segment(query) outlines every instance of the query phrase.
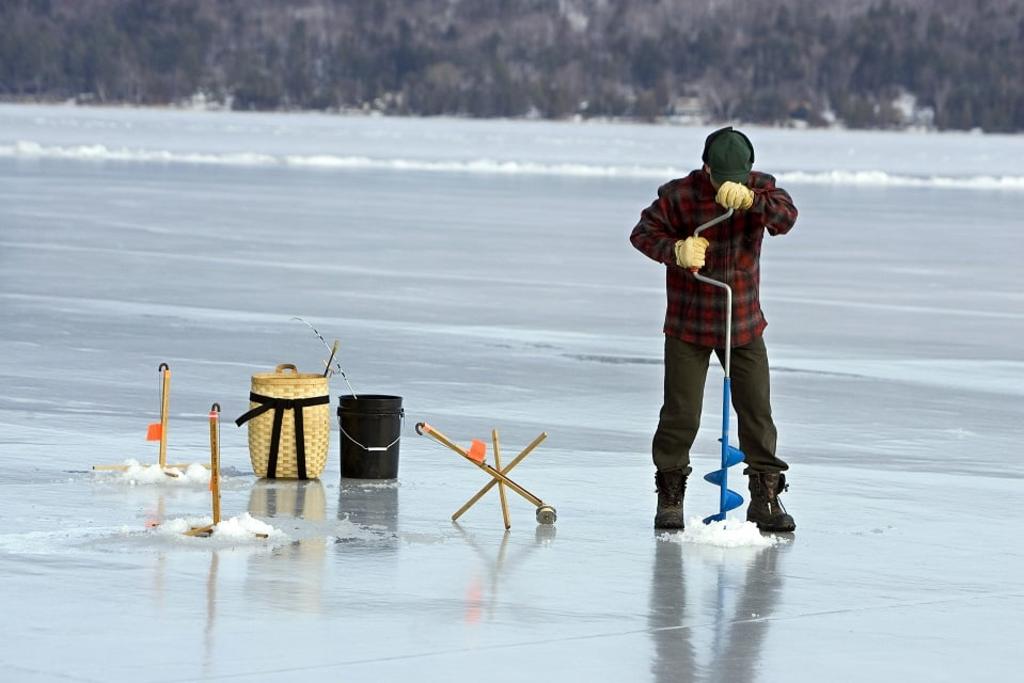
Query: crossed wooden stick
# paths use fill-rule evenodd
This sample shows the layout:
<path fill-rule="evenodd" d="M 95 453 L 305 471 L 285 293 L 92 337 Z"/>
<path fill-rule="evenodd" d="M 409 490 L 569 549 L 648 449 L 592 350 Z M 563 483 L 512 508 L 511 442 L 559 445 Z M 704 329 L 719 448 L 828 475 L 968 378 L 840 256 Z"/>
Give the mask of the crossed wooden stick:
<path fill-rule="evenodd" d="M 492 430 L 492 437 L 495 463 L 494 467 L 486 463 L 486 443 L 475 439 L 468 450 L 458 445 L 429 424 L 420 422 L 415 427 L 418 434 L 425 435 L 454 451 L 488 474 L 492 479 L 452 515 L 452 521 L 456 521 L 496 485 L 498 486 L 504 525 L 507 531 L 511 526 L 506 495 L 506 486 L 536 507 L 536 521 L 541 524 L 550 525 L 555 523 L 557 516 L 555 508 L 524 488 L 507 476 L 523 460 L 548 437 L 543 431 L 506 466 L 502 468 L 499 436 L 497 430 Z"/>

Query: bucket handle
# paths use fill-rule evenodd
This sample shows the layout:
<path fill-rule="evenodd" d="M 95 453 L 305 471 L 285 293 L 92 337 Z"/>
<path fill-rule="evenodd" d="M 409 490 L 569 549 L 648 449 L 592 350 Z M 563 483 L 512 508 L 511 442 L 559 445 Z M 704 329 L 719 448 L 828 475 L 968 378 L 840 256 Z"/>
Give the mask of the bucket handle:
<path fill-rule="evenodd" d="M 400 441 L 401 437 L 401 432 L 404 427 L 405 421 L 405 413 L 403 409 L 400 418 L 400 427 L 398 437 L 386 446 L 380 447 L 368 447 L 355 439 L 344 429 L 339 415 L 338 421 L 339 429 L 344 436 L 365 451 L 370 452 L 385 452 Z"/>
<path fill-rule="evenodd" d="M 297 367 L 293 364 L 288 363 L 286 364 L 281 364 L 277 365 L 275 369 L 275 373 L 283 373 L 284 370 L 290 370 L 297 374 L 298 374 Z"/>

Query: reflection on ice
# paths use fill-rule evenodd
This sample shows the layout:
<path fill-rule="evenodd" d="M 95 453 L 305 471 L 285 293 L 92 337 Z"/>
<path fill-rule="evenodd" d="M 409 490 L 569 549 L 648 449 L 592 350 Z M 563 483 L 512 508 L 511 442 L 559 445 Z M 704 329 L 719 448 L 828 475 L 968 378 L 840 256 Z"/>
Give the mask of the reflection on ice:
<path fill-rule="evenodd" d="M 323 521 L 326 517 L 326 496 L 322 482 L 317 480 L 258 479 L 250 489 L 248 509 L 251 514 L 263 517 L 288 517 L 307 520 L 312 522 Z"/>
<path fill-rule="evenodd" d="M 696 673 L 697 658 L 690 631 L 695 616 L 687 613 L 687 577 L 683 571 L 683 553 L 673 544 L 660 542 L 656 544 L 651 576 L 647 625 L 654 648 L 654 657 L 651 664 L 651 669 L 655 683 L 676 683 L 680 681 L 697 680 Z"/>
<path fill-rule="evenodd" d="M 656 545 L 650 592 L 649 630 L 655 654 L 651 669 L 657 683 L 696 681 L 734 682 L 759 680 L 764 645 L 783 586 L 780 562 L 786 551 L 770 547 L 720 548 L 699 545 L 662 543 Z"/>
<path fill-rule="evenodd" d="M 393 536 L 398 533 L 399 503 L 399 486 L 397 480 L 376 480 L 340 478 L 338 502 L 338 519 L 360 527 L 367 527 L 382 530 Z"/>
<path fill-rule="evenodd" d="M 451 522 L 452 526 L 458 533 L 459 537 L 475 554 L 478 560 L 472 573 L 470 573 L 465 593 L 466 597 L 465 619 L 467 623 L 489 622 L 495 618 L 495 607 L 501 600 L 502 576 L 508 572 L 514 572 L 522 564 L 526 563 L 529 558 L 538 548 L 552 546 L 556 535 L 556 526 L 538 524 L 535 533 L 534 543 L 514 546 L 510 552 L 509 547 L 512 534 L 508 529 L 502 533 L 500 542 L 496 550 L 489 546 L 485 545 L 486 541 L 480 539 L 457 522 Z M 486 538 L 493 542 L 493 534 L 488 534 Z"/>
<path fill-rule="evenodd" d="M 244 591 L 256 605 L 284 611 L 296 610 L 320 613 L 323 603 L 323 590 L 328 540 L 321 530 L 327 518 L 326 496 L 323 484 L 318 480 L 301 481 L 261 479 L 254 484 L 249 497 L 249 512 L 283 523 L 288 523 L 302 535 L 280 549 L 272 556 L 252 556 L 248 561 Z"/>

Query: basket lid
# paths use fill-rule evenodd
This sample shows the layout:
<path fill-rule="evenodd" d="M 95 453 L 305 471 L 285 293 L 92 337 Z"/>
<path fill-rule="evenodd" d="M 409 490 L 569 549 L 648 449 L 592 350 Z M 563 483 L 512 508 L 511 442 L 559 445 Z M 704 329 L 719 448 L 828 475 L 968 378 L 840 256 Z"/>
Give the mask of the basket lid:
<path fill-rule="evenodd" d="M 297 379 L 306 380 L 322 380 L 325 384 L 327 381 L 327 377 L 320 373 L 300 373 L 294 364 L 279 364 L 273 372 L 259 373 L 255 373 L 251 376 L 254 381 L 267 382 L 280 382 L 285 383 L 292 382 Z"/>

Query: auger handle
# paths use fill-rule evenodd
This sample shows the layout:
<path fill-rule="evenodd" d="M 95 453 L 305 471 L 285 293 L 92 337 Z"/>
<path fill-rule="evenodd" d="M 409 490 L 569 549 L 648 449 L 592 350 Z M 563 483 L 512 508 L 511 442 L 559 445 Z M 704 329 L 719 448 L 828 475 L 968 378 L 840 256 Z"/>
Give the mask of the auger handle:
<path fill-rule="evenodd" d="M 724 213 L 717 217 L 698 226 L 694 231 L 694 236 L 699 236 L 702 231 L 715 225 L 727 219 L 733 215 L 734 210 L 730 208 Z M 701 269 L 698 268 L 690 268 L 690 271 L 695 274 Z"/>
<path fill-rule="evenodd" d="M 694 231 L 694 236 L 699 236 L 700 232 L 728 219 L 734 214 L 734 210 L 730 208 L 724 213 L 698 226 Z"/>
<path fill-rule="evenodd" d="M 726 378 L 730 377 L 731 361 L 731 340 L 732 306 L 733 297 L 731 288 L 727 283 L 709 278 L 698 273 L 698 269 L 690 269 L 697 280 L 725 290 L 727 299 L 726 334 L 723 366 Z M 694 236 L 699 236 L 700 232 L 730 218 L 735 211 L 730 208 L 724 213 L 713 219 L 702 224 L 695 229 Z"/>

